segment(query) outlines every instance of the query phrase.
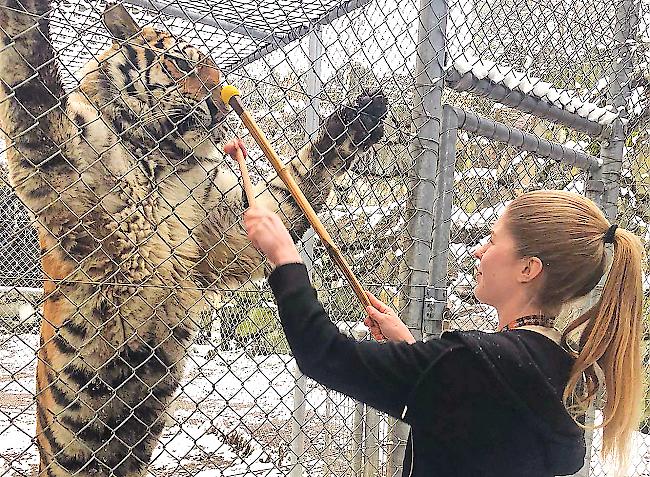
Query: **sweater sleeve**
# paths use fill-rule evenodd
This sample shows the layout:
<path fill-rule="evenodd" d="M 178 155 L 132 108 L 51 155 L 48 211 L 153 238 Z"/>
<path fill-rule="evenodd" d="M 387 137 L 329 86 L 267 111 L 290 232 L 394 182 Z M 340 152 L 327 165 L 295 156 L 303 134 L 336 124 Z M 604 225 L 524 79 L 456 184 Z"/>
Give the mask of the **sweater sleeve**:
<path fill-rule="evenodd" d="M 460 343 L 438 339 L 413 344 L 388 342 L 381 344 L 375 341 L 356 341 L 342 334 L 330 320 L 311 285 L 306 268 L 301 264 L 288 264 L 277 268 L 269 277 L 269 282 L 277 300 L 280 318 L 288 341 L 297 363 L 302 372 L 321 384 L 354 398 L 395 417 L 401 418 L 408 398 L 425 372 L 439 359 L 454 350 L 464 346 Z"/>

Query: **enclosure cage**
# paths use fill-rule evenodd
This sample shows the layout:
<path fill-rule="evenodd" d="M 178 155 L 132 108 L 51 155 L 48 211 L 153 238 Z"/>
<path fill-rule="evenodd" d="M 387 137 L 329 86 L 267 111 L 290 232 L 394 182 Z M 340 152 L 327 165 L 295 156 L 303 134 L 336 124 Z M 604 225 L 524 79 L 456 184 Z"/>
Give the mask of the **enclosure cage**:
<path fill-rule="evenodd" d="M 650 2 L 643 0 L 469 0 L 431 1 L 351 0 L 289 1 L 129 0 L 123 5 L 140 26 L 150 25 L 198 48 L 214 60 L 224 81 L 241 89 L 243 102 L 286 163 L 317 141 L 322 124 L 344 104 L 352 105 L 361 94 L 379 88 L 389 101 L 383 137 L 337 177 L 318 214 L 364 286 L 394 307 L 417 338 L 431 338 L 448 329 L 496 330 L 496 313 L 473 298 L 473 250 L 489 233 L 490 226 L 509 201 L 522 192 L 543 188 L 573 191 L 594 198 L 610 220 L 633 231 L 650 245 L 649 49 Z M 7 141 L 0 146 L 0 477 L 36 475 L 39 465 L 37 419 L 36 370 L 44 344 L 38 333 L 46 300 L 56 293 L 65 298 L 70 287 L 150 286 L 181 293 L 185 286 L 195 299 L 182 318 L 197 330 L 182 351 L 185 361 L 178 389 L 164 408 L 164 426 L 147 468 L 152 475 L 400 476 L 408 426 L 314 383 L 298 371 L 280 325 L 273 297 L 264 280 L 246 278 L 234 284 L 217 271 L 209 281 L 133 283 L 117 275 L 94 282 L 91 275 L 78 282 L 42 272 L 41 263 L 58 244 L 41 245 L 36 230 L 50 227 L 38 220 L 48 206 L 35 211 L 17 197 L 6 160 L 15 138 L 5 130 Z M 1 1 L 1 11 L 32 11 L 32 33 L 49 19 L 49 42 L 53 47 L 54 61 L 32 65 L 36 74 L 55 64 L 62 82 L 61 105 L 83 86 L 82 68 L 115 42 L 101 18 L 108 4 L 103 1 Z M 310 228 L 298 242 L 321 301 L 340 330 L 358 340 L 370 338 L 362 325 L 364 309 Z M 277 176 L 233 112 L 226 117 L 227 137 L 241 136 L 249 149 L 248 163 L 255 183 L 266 186 Z M 650 476 L 650 394 L 645 397 L 644 421 L 634 440 L 628 476 Z M 600 459 L 601 433 L 587 432 L 590 450 L 580 476 L 607 476 L 611 470 Z M 52 203 L 81 223 L 66 184 L 54 184 L 61 193 Z M 7 31 L 1 32 L 0 62 L 21 36 Z M 644 267 L 644 322 L 649 316 L 650 271 L 646 252 Z M 179 205 L 196 199 L 196 188 L 178 181 Z M 217 231 L 227 237 L 241 226 L 238 220 Z M 84 171 L 74 170 L 71 183 L 84 183 Z M 227 249 L 235 263 L 243 245 Z M 233 170 L 231 161 L 218 157 L 219 167 Z M 67 299 L 80 311 L 83 305 L 76 295 Z M 98 204 L 110 193 L 92 191 Z M 69 273 L 86 270 L 83 258 Z M 62 243 L 69 238 L 68 231 L 53 235 Z M 133 82 L 142 80 L 147 73 L 135 70 Z M 36 126 L 45 113 L 31 111 Z M 223 212 L 240 218 L 243 208 Z M 11 93 L 0 99 L 1 104 L 19 96 Z M 111 92 L 117 97 L 132 93 L 125 89 Z M 170 257 L 183 254 L 181 247 L 169 251 Z M 45 164 L 30 176 L 48 172 Z M 106 475 L 118 475 L 119 462 Z M 33 80 L 28 74 L 16 89 Z M 236 183 L 222 197 L 237 192 Z M 598 423 L 598 408 L 589 419 Z M 145 303 L 153 311 L 159 303 Z"/>

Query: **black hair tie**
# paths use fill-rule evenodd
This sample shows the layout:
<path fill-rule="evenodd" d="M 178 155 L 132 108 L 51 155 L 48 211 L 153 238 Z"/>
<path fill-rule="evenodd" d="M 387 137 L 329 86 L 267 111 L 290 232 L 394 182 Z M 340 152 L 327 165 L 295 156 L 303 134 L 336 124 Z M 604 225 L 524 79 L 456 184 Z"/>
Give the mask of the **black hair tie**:
<path fill-rule="evenodd" d="M 616 224 L 612 224 L 605 233 L 604 236 L 604 243 L 614 243 L 615 236 L 615 232 L 618 227 L 618 225 Z"/>

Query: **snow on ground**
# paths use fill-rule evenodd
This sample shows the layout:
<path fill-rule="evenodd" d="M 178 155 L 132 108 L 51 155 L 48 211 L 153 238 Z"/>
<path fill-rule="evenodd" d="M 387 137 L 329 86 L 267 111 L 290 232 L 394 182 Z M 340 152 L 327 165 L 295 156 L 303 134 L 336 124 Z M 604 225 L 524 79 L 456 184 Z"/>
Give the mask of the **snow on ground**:
<path fill-rule="evenodd" d="M 287 475 L 290 468 L 289 449 L 294 382 L 292 374 L 294 363 L 290 357 L 281 355 L 250 358 L 240 351 L 211 353 L 212 347 L 195 345 L 190 350 L 186 377 L 181 392 L 170 410 L 172 419 L 153 455 L 150 473 L 155 476 L 197 476 L 201 477 L 278 476 Z M 33 400 L 36 335 L 0 335 L 0 477 L 13 477 L 35 475 L 38 462 L 37 450 L 33 443 L 35 406 Z M 350 467 L 344 453 L 350 441 L 352 407 L 349 401 L 335 397 L 330 406 L 324 406 L 326 394 L 321 388 L 307 384 L 307 423 L 304 428 L 308 445 L 306 466 L 309 476 L 321 476 L 327 463 L 340 462 L 342 470 Z M 625 477 L 650 477 L 650 436 L 636 434 L 630 468 Z M 591 463 L 592 475 L 602 477 L 613 475 L 612 470 L 602 463 L 597 454 L 601 439 L 597 431 L 594 439 L 595 449 Z M 225 436 L 234 430 L 250 444 L 250 452 L 243 451 L 242 446 L 232 443 L 224 444 Z M 323 430 L 326 426 L 334 441 L 323 444 Z M 336 417 L 324 426 L 326 408 Z"/>
<path fill-rule="evenodd" d="M 295 381 L 292 375 L 294 361 L 287 355 L 260 356 L 252 358 L 239 351 L 212 352 L 213 347 L 195 345 L 190 349 L 186 375 L 180 392 L 170 409 L 170 421 L 152 458 L 151 473 L 158 476 L 194 475 L 198 472 L 202 477 L 260 475 L 270 476 L 285 475 L 290 465 L 288 444 L 291 440 L 291 418 Z M 34 377 L 37 335 L 0 335 L 0 477 L 15 477 L 34 474 L 38 464 L 38 452 L 32 440 L 35 432 Z M 329 394 L 334 403 L 334 421 L 324 426 L 327 393 L 308 380 L 306 407 L 307 422 L 304 428 L 308 438 L 307 457 L 310 469 L 322 468 L 324 430 L 344 438 L 346 434 L 337 429 L 346 427 L 346 416 L 351 416 L 351 404 L 347 399 Z M 225 437 L 234 432 L 251 445 L 250 453 L 242 450 L 244 446 L 224 444 Z"/>

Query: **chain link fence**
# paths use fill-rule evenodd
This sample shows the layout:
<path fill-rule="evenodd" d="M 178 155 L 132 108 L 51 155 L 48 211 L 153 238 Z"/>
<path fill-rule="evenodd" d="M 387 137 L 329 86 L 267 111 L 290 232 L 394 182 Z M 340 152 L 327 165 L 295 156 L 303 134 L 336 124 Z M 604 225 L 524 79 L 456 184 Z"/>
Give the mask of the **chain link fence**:
<path fill-rule="evenodd" d="M 201 114 L 197 105 L 183 118 L 151 113 L 171 95 L 154 82 L 155 58 L 139 56 L 120 63 L 119 73 L 130 79 L 117 87 L 92 75 L 102 67 L 85 65 L 114 44 L 103 18 L 105 1 L 1 1 L 2 66 L 27 34 L 45 41 L 22 59 L 33 65 L 32 74 L 7 69 L 0 78 L 12 88 L 0 108 L 27 111 L 32 119 L 18 129 L 3 123 L 6 141 L 0 148 L 0 477 L 35 475 L 40 464 L 36 440 L 70 440 L 47 452 L 91 457 L 69 473 L 119 475 L 134 472 L 105 452 L 114 446 L 138 458 L 134 468 L 156 475 L 398 476 L 407 433 L 404 425 L 304 378 L 295 367 L 259 266 L 240 265 L 251 253 L 240 237 L 241 193 L 232 164 L 219 154 L 212 164 L 195 164 L 200 177 L 186 178 L 193 151 L 164 151 L 167 137 L 183 128 L 188 117 Z M 309 190 L 330 188 L 319 215 L 365 287 L 396 308 L 417 337 L 433 336 L 445 329 L 496 329 L 496 314 L 473 298 L 473 248 L 482 241 L 507 202 L 523 191 L 544 188 L 571 190 L 595 198 L 611 218 L 650 242 L 649 51 L 650 4 L 643 0 L 540 1 L 482 0 L 400 2 L 365 0 L 302 2 L 272 2 L 132 0 L 124 4 L 136 22 L 167 32 L 211 56 L 229 84 L 237 85 L 257 122 L 286 162 L 319 140 L 319 128 L 344 104 L 352 104 L 365 90 L 381 88 L 390 106 L 383 137 L 331 183 L 304 183 Z M 322 302 L 341 331 L 366 340 L 361 307 L 320 243 L 309 230 L 300 236 L 301 249 Z M 125 361 L 128 374 L 118 382 L 101 382 L 116 362 L 105 359 L 66 388 L 57 385 L 57 360 L 47 353 L 69 351 L 68 322 L 56 321 L 62 316 L 94 326 L 85 341 Z M 59 130 L 38 140 L 56 146 L 31 158 L 21 138 L 44 129 L 52 110 L 75 101 L 98 105 L 101 115 L 84 108 L 80 117 L 57 117 L 76 124 L 74 137 L 62 137 Z M 204 125 L 194 150 L 218 128 L 245 139 L 253 181 L 262 189 L 273 190 L 274 172 L 239 121 L 230 113 L 221 125 Z M 650 476 L 650 395 L 627 476 Z M 155 55 L 171 56 L 177 81 L 189 74 L 177 60 L 190 54 L 167 39 L 156 44 Z M 111 120 L 114 108 L 142 112 L 124 119 L 147 133 L 138 149 L 130 142 L 129 127 Z M 592 453 L 580 476 L 610 476 L 598 457 L 599 433 L 594 432 Z M 56 153 L 75 140 L 94 158 L 80 163 L 66 158 L 58 167 Z M 46 422 L 62 423 L 72 409 L 92 410 L 84 425 L 71 421 L 53 438 Z M 157 437 L 147 460 L 139 439 L 121 431 L 124 423 Z M 50 73 L 55 64 L 63 87 L 20 91 Z M 90 402 L 70 396 L 85 389 L 99 395 L 108 384 L 114 401 Z M 144 167 L 158 186 L 135 194 L 132 183 Z M 50 421 L 38 414 L 36 400 L 66 405 Z M 163 322 L 169 339 L 148 341 L 144 333 L 153 321 Z M 207 182 L 219 185 L 212 210 L 199 204 Z M 145 128 L 167 118 L 175 127 L 159 136 Z M 120 168 L 111 151 L 124 145 L 130 165 Z M 74 440 L 93 432 L 105 438 L 95 447 Z M 31 103 L 33 93 L 56 95 L 57 104 Z M 645 317 L 649 316 L 649 264 L 645 255 Z M 281 195 L 276 199 L 298 230 L 300 223 Z M 77 349 L 74 367 L 97 362 Z M 111 217 L 118 232 L 107 233 L 97 217 Z M 143 392 L 135 398 L 126 392 L 132 375 Z M 124 257 L 110 249 L 122 239 L 131 253 Z M 157 170 L 154 164 L 160 154 L 177 155 Z M 39 365 L 54 385 L 35 382 Z M 122 422 L 110 421 L 109 406 L 121 409 Z M 158 409 L 155 419 L 141 412 L 144 403 Z M 46 190 L 24 190 L 35 177 Z M 105 303 L 98 323 L 92 301 Z M 115 195 L 127 198 L 123 209 L 110 202 Z M 217 169 L 231 179 L 219 182 L 212 173 Z M 174 323 L 169 326 L 169 303 L 175 305 Z M 133 327 L 117 334 L 108 324 Z M 195 222 L 186 210 L 193 207 L 200 211 Z M 53 60 L 40 55 L 52 44 Z M 49 11 L 49 32 L 40 22 Z M 18 23 L 14 13 L 32 11 Z M 163 384 L 174 390 L 158 396 Z M 12 172 L 28 165 L 31 173 Z M 157 359 L 163 366 L 145 367 Z"/>

